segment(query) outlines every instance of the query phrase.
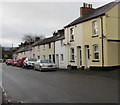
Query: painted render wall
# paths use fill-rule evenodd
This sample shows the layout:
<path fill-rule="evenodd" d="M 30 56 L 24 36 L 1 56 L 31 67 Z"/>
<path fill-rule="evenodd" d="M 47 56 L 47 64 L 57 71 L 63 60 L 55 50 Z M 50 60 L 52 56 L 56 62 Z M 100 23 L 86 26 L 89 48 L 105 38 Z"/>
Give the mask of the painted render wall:
<path fill-rule="evenodd" d="M 49 44 L 45 44 L 45 48 L 44 49 L 44 45 L 39 45 L 32 47 L 32 52 L 33 54 L 31 55 L 35 54 L 35 57 L 37 60 L 39 55 L 41 60 L 42 59 L 43 59 L 44 54 L 47 60 L 48 58 L 49 60 L 49 55 L 52 55 L 52 59 L 53 59 L 54 49 L 54 42 L 51 42 L 51 48 L 49 48 Z M 39 47 L 38 48 L 38 46 L 39 46 Z"/>
<path fill-rule="evenodd" d="M 56 65 L 58 65 L 58 67 L 62 69 L 66 69 L 67 67 L 68 62 L 67 64 L 67 58 L 66 47 L 65 46 L 61 46 L 61 40 L 59 40 L 55 42 L 55 60 L 56 58 L 55 62 L 56 60 Z M 56 54 L 58 54 L 59 58 L 58 63 L 57 60 Z M 63 61 L 61 61 L 61 54 L 63 54 Z M 65 43 L 65 40 L 63 40 L 63 43 Z"/>
<path fill-rule="evenodd" d="M 106 23 L 107 21 L 106 26 L 106 28 L 107 32 L 106 30 L 107 39 L 118 40 L 120 40 L 120 26 L 119 28 L 120 24 L 120 15 L 118 11 L 120 11 L 120 3 L 117 5 L 105 14 L 107 15 L 106 18 Z M 108 57 L 107 62 L 108 62 L 108 66 L 112 66 L 115 65 L 113 66 L 117 65 L 116 66 L 120 65 L 119 58 L 120 60 L 119 52 L 120 54 L 120 42 L 108 42 L 107 44 L 108 48 L 108 52 L 107 53 Z"/>
<path fill-rule="evenodd" d="M 32 58 L 32 50 L 30 51 L 25 51 L 25 57 L 30 58 Z"/>
<path fill-rule="evenodd" d="M 82 23 L 83 27 L 83 53 L 84 51 L 83 56 L 84 56 L 83 63 L 84 61 L 83 65 L 86 69 L 87 64 L 86 59 L 86 53 L 85 46 L 88 45 L 89 45 L 90 53 L 90 66 L 101 66 L 101 23 L 100 18 L 97 18 L 90 20 Z M 99 62 L 93 62 L 94 58 L 93 46 L 94 44 L 98 44 L 99 50 Z M 93 31 L 92 26 L 92 22 L 93 22 L 96 21 L 98 22 L 98 36 L 96 37 L 92 37 L 93 35 L 92 29 Z"/>
<path fill-rule="evenodd" d="M 118 7 L 120 7 L 120 6 L 116 6 L 109 11 L 107 13 L 105 16 L 102 16 L 103 22 L 103 35 L 105 36 L 103 40 L 104 45 L 103 49 L 104 47 L 104 66 L 113 66 L 120 65 L 120 63 L 118 63 L 119 57 L 119 53 L 117 52 L 120 52 L 119 50 L 120 42 L 108 42 L 108 39 L 113 39 L 120 40 L 118 37 L 120 36 L 120 32 L 118 28 L 118 24 L 120 24 L 120 19 L 118 15 Z M 99 17 L 82 23 L 83 25 L 83 46 L 88 45 L 89 45 L 90 49 L 90 66 L 102 66 L 102 47 L 101 38 L 102 34 L 101 27 L 101 18 Z M 91 60 L 94 60 L 93 55 L 93 46 L 94 44 L 98 44 L 99 48 L 99 62 L 94 62 Z M 99 25 L 98 28 L 98 30 L 99 36 L 95 37 L 92 37 L 92 22 L 94 21 L 97 20 Z M 86 66 L 86 58 L 84 58 L 84 66 Z M 83 47 L 84 49 L 84 57 L 86 57 L 85 55 L 86 51 L 85 53 L 85 47 Z"/>
<path fill-rule="evenodd" d="M 46 59 L 49 59 L 49 55 L 52 55 L 52 59 L 53 59 L 54 49 L 54 42 L 51 42 L 51 48 L 49 48 L 49 44 L 45 44 L 45 49 L 43 44 L 42 46 L 41 44 L 40 49 L 40 58 L 43 59 L 44 54 L 46 57 Z"/>
<path fill-rule="evenodd" d="M 82 48 L 82 25 L 81 24 L 77 24 L 79 25 L 72 26 L 65 29 L 65 43 L 71 43 L 67 45 L 66 44 L 67 53 L 67 57 L 68 55 L 67 60 L 68 64 L 72 65 L 73 66 L 77 66 L 78 69 L 80 67 L 79 62 L 79 56 L 78 52 L 79 54 L 78 50 L 78 46 L 81 46 L 81 50 Z M 71 61 L 70 57 L 71 59 L 70 55 L 71 57 L 70 50 L 71 48 L 75 48 L 74 49 L 75 54 L 74 52 L 75 56 L 75 62 L 69 62 Z M 70 42 L 70 29 L 73 28 L 74 30 L 74 41 L 72 42 Z M 84 59 L 83 55 L 82 58 L 83 59 Z"/>
<path fill-rule="evenodd" d="M 40 54 L 40 48 L 39 50 L 38 46 L 40 46 L 40 45 L 32 47 L 32 58 L 34 53 L 36 59 L 38 59 L 38 57 Z"/>

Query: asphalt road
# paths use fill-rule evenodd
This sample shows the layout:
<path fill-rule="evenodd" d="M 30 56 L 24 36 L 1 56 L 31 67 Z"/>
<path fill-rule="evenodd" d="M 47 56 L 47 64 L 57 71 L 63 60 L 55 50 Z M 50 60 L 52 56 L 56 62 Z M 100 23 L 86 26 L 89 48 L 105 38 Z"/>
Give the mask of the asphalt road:
<path fill-rule="evenodd" d="M 6 91 L 9 98 L 10 99 L 15 102 L 17 102 L 21 101 L 24 103 L 117 103 L 118 101 L 118 80 L 116 79 L 94 75 L 88 75 L 84 73 L 72 73 L 68 71 L 67 72 L 63 70 L 47 72 L 42 72 L 31 70 L 33 69 L 29 70 L 16 67 L 8 66 L 7 66 L 4 64 L 3 63 L 2 70 L 2 82 L 3 86 Z"/>
<path fill-rule="evenodd" d="M 2 102 L 2 63 L 0 63 L 0 105 Z"/>

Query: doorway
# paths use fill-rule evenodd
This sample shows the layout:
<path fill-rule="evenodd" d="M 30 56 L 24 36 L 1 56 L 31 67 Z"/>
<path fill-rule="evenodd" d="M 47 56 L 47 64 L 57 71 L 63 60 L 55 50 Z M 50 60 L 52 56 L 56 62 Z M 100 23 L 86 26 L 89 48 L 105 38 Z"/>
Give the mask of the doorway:
<path fill-rule="evenodd" d="M 86 68 L 89 68 L 90 66 L 90 52 L 89 45 L 87 45 L 85 46 L 86 52 Z"/>

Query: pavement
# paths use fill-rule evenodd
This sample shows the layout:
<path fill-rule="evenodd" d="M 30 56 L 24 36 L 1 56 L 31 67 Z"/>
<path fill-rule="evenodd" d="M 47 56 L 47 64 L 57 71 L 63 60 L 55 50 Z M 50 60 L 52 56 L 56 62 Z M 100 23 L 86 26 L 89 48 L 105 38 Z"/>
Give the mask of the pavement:
<path fill-rule="evenodd" d="M 118 80 L 120 79 L 120 69 L 115 70 L 105 71 L 101 70 L 103 71 L 99 71 L 95 70 L 97 71 L 93 70 L 78 70 L 72 69 L 74 70 L 64 70 L 62 71 L 74 74 L 79 74 L 90 75 L 102 77 L 115 79 Z"/>
<path fill-rule="evenodd" d="M 8 66 L 7 67 L 4 63 L 3 66 L 3 71 L 2 80 L 3 86 L 6 91 L 8 98 L 12 100 L 14 102 L 33 103 L 117 103 L 118 101 L 118 85 L 120 84 L 118 80 L 119 78 L 118 73 L 119 75 L 119 70 L 117 71 L 99 71 L 71 70 L 62 70 L 47 72 L 43 72 L 35 71 L 32 69 L 24 69 L 16 67 Z"/>

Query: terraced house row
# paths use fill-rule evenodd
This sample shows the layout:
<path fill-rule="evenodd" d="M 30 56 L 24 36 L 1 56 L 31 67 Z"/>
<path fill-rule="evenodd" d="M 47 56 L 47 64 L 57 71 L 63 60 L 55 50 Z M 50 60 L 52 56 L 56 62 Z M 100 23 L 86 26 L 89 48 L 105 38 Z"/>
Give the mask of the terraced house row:
<path fill-rule="evenodd" d="M 32 44 L 30 49 L 29 45 L 28 49 L 24 47 L 21 51 L 17 51 L 17 54 L 19 54 L 19 57 L 24 57 L 25 55 L 26 57 L 25 52 L 27 52 L 27 56 L 32 57 L 39 59 L 50 59 L 56 63 L 59 68 L 67 68 L 67 66 L 72 66 L 73 70 L 74 68 L 89 69 L 100 69 L 102 68 L 107 69 L 120 68 L 120 55 L 119 57 L 120 51 L 120 29 L 119 31 L 120 25 L 120 2 L 118 1 L 114 2 L 112 2 L 100 7 L 96 9 L 92 7 L 92 4 L 89 4 L 83 3 L 83 5 L 80 9 L 80 17 L 79 17 L 67 25 L 62 29 L 54 33 L 52 37 L 46 38 L 42 40 L 39 40 Z"/>

